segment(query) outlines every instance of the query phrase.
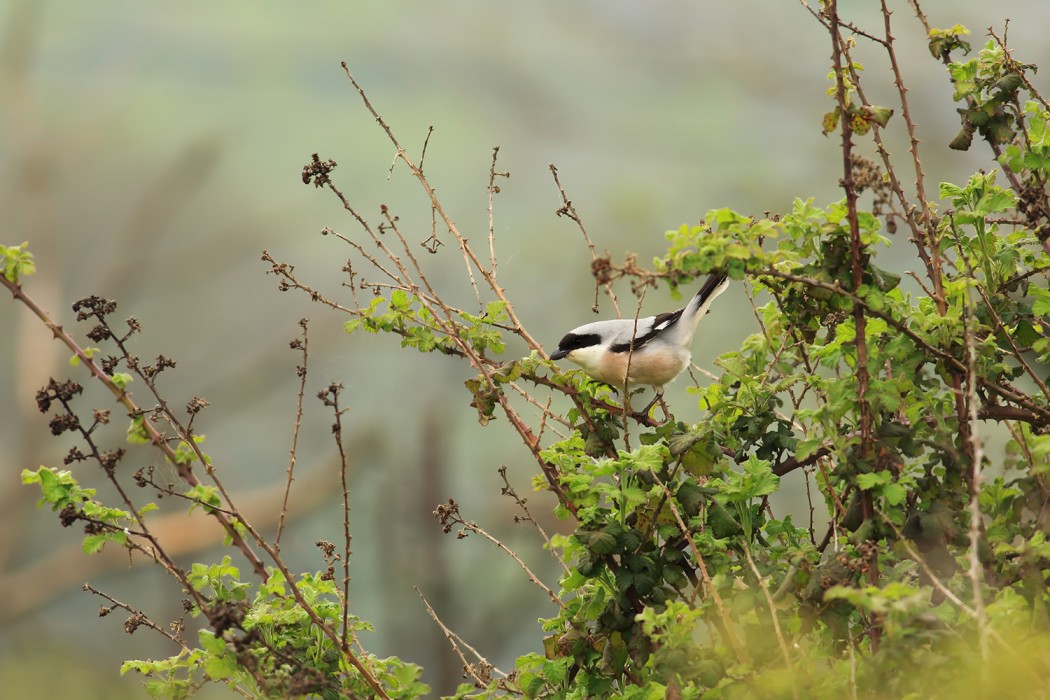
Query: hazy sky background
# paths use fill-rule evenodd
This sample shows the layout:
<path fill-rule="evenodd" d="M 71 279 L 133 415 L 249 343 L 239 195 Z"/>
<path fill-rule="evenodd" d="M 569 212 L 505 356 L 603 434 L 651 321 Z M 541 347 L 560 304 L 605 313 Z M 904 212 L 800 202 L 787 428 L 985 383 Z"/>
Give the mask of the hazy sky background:
<path fill-rule="evenodd" d="M 0 243 L 30 242 L 40 270 L 26 289 L 71 328 L 71 302 L 92 293 L 114 298 L 145 327 L 136 347 L 145 359 L 164 352 L 180 364 L 162 384 L 176 405 L 200 394 L 213 404 L 198 422 L 227 484 L 240 493 L 278 489 L 286 469 L 295 404 L 297 356 L 286 348 L 303 316 L 311 317 L 311 378 L 299 457 L 306 494 L 284 547 L 294 569 L 322 569 L 313 541 L 336 538 L 342 522 L 332 492 L 330 418 L 310 396 L 333 379 L 347 386 L 347 430 L 353 445 L 353 609 L 380 629 L 363 640 L 368 649 L 425 664 L 434 684 L 455 680 L 457 666 L 411 588 L 420 585 L 453 628 L 506 668 L 517 654 L 537 648 L 546 604 L 510 561 L 476 537 L 460 543 L 441 535 L 429 512 L 436 503 L 455 495 L 468 515 L 524 550 L 553 583 L 556 575 L 529 532 L 512 527 L 513 506 L 499 495 L 501 464 L 522 493 L 536 468 L 503 425 L 480 428 L 462 383 L 470 373 L 447 358 L 400 351 L 390 338 L 345 336 L 341 317 L 277 287 L 259 258 L 263 249 L 296 266 L 303 278 L 338 296 L 347 249 L 318 233 L 325 225 L 355 236 L 355 225 L 331 194 L 303 186 L 299 174 L 313 152 L 340 163 L 333 178 L 367 217 L 388 203 L 422 239 L 429 235 L 428 207 L 402 167 L 387 175 L 394 153 L 339 67 L 344 60 L 407 149 L 417 155 L 430 125 L 426 170 L 450 214 L 473 240 L 487 235 L 487 176 L 493 146 L 500 146 L 499 169 L 512 172 L 495 203 L 501 279 L 529 330 L 549 347 L 569 328 L 591 319 L 590 255 L 573 223 L 554 215 L 560 202 L 547 165 L 554 163 L 595 244 L 618 260 L 633 251 L 644 264 L 663 251 L 663 233 L 723 205 L 751 214 L 787 210 L 794 198 L 838 199 L 837 140 L 820 133 L 820 118 L 828 109 L 829 40 L 800 3 L 781 0 L 518 2 L 211 2 L 149 3 L 10 0 L 0 5 Z M 115 679 L 120 659 L 172 653 L 144 630 L 127 638 L 118 617 L 94 620 L 100 601 L 78 591 L 84 579 L 133 601 L 162 622 L 177 615 L 177 594 L 168 580 L 115 559 L 89 565 L 78 553 L 79 532 L 63 530 L 17 481 L 21 468 L 60 464 L 66 447 L 51 440 L 32 396 L 51 373 L 69 374 L 68 357 L 23 308 L 0 304 L 0 461 L 0 628 L 0 687 L 70 697 L 144 697 L 139 678 Z M 965 178 L 976 168 L 993 166 L 980 144 L 964 155 L 943 149 L 959 126 L 944 67 L 931 58 L 906 2 L 892 2 L 898 48 L 923 142 L 928 183 Z M 922 4 L 933 26 L 968 25 L 978 46 L 1010 16 L 1009 38 L 1020 61 L 1050 66 L 1046 36 L 1050 7 L 1042 0 L 929 0 Z M 720 299 L 693 351 L 702 367 L 757 329 L 740 289 Z M 871 100 L 898 108 L 882 56 L 860 42 Z M 453 298 L 469 296 L 458 256 L 446 251 L 433 279 Z M 682 379 L 667 392 L 677 415 L 696 420 L 701 414 Z M 870 3 L 842 3 L 858 24 L 880 32 Z M 646 294 L 645 312 L 663 311 L 678 302 L 662 287 Z M 799 483 L 785 484 L 785 508 L 798 508 Z M 132 451 L 127 470 L 156 458 L 145 451 Z M 215 549 L 185 554 L 185 562 L 220 556 Z M 64 679 L 43 669 L 56 662 L 71 670 Z M 885 266 L 907 271 L 914 261 L 891 258 Z M 890 148 L 904 156 L 904 140 L 894 131 Z M 550 504 L 543 494 L 532 496 L 537 511 Z"/>

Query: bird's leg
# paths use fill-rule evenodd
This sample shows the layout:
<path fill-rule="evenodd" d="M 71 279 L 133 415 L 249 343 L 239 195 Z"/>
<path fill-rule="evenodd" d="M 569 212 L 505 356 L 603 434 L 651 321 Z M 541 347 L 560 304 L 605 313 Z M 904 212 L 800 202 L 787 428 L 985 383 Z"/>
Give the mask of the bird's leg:
<path fill-rule="evenodd" d="M 645 407 L 642 411 L 643 414 L 648 415 L 651 409 L 658 403 L 659 403 L 663 411 L 665 417 L 664 422 L 667 422 L 671 417 L 668 407 L 663 399 L 663 391 L 660 389 L 656 389 L 656 392 L 653 398 Z"/>
<path fill-rule="evenodd" d="M 669 411 L 669 408 L 665 402 L 663 397 L 663 393 L 661 391 L 657 396 L 658 401 L 663 411 L 665 417 L 664 419 L 664 423 L 670 421 L 672 417 Z"/>

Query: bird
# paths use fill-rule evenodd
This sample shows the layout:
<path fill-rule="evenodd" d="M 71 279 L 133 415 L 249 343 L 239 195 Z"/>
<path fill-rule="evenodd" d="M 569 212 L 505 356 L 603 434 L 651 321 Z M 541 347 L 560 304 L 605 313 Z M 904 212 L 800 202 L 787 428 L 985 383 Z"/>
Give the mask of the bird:
<path fill-rule="evenodd" d="M 647 385 L 656 390 L 656 397 L 646 408 L 645 413 L 662 397 L 664 387 L 689 366 L 691 359 L 690 346 L 698 326 L 714 301 L 729 286 L 729 277 L 724 269 L 711 274 L 686 306 L 677 310 L 639 319 L 626 318 L 595 321 L 575 328 L 563 336 L 550 360 L 566 359 L 580 367 L 591 378 L 618 388 Z"/>

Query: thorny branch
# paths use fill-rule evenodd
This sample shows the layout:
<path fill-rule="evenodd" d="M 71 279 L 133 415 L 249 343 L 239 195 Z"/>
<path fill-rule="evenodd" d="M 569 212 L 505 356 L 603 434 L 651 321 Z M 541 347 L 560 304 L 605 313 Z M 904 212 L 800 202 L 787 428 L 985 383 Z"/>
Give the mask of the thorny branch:
<path fill-rule="evenodd" d="M 612 302 L 618 318 L 622 316 L 617 297 L 612 286 L 612 279 L 609 275 L 608 255 L 598 256 L 597 250 L 572 202 L 569 198 L 560 180 L 557 168 L 554 164 L 550 164 L 549 168 L 561 198 L 562 206 L 555 212 L 559 216 L 564 216 L 576 223 L 592 256 L 592 269 L 595 279 L 595 300 L 592 309 L 597 314 L 599 310 L 598 299 L 598 285 L 602 286 Z"/>
<path fill-rule="evenodd" d="M 429 615 L 440 628 L 457 656 L 461 661 L 464 675 L 472 680 L 478 688 L 485 688 L 492 680 L 492 674 L 495 673 L 505 679 L 509 676 L 497 668 L 492 664 L 473 647 L 467 643 L 441 621 L 436 612 L 418 587 L 414 587 Z M 465 648 L 475 657 L 476 662 L 469 661 L 461 648 Z"/>
<path fill-rule="evenodd" d="M 496 546 L 513 559 L 526 574 L 530 581 L 546 593 L 553 603 L 563 609 L 565 604 L 554 591 L 541 580 L 517 554 L 498 539 L 479 526 L 476 522 L 467 520 L 460 514 L 458 502 L 450 498 L 446 504 L 439 504 L 435 509 L 434 513 L 446 534 L 450 533 L 457 526 L 461 528 L 457 533 L 457 538 L 463 539 L 470 533 L 478 534 Z"/>
<path fill-rule="evenodd" d="M 158 401 L 161 414 L 177 431 L 177 441 L 193 451 L 221 495 L 227 508 L 209 508 L 205 511 L 222 525 L 233 545 L 239 549 L 259 578 L 268 580 L 269 571 L 241 533 L 241 527 L 268 556 L 284 576 L 292 595 L 318 629 L 343 650 L 343 655 L 379 697 L 387 698 L 386 692 L 367 666 L 351 651 L 342 647 L 340 637 L 304 597 L 292 573 L 280 557 L 275 546 L 267 542 L 241 514 L 218 479 L 215 467 L 203 453 L 193 436 L 170 410 L 160 396 L 153 380 L 160 362 L 153 369 L 141 367 L 135 357 L 128 352 L 125 342 L 132 332 L 138 332 L 138 323 L 129 321 L 132 331 L 123 337 L 118 336 L 105 326 L 105 315 L 114 311 L 115 305 L 96 298 L 85 300 L 90 311 L 81 311 L 81 317 L 93 316 L 101 325 L 91 332 L 100 338 L 111 338 L 122 351 L 126 363 L 141 379 Z M 151 444 L 162 452 L 169 462 L 175 466 L 181 479 L 192 487 L 200 485 L 189 464 L 172 449 L 172 439 L 157 430 L 148 412 L 136 405 L 129 393 L 116 385 L 112 377 L 57 323 L 17 285 L 0 275 L 0 283 L 7 287 L 14 297 L 33 312 L 58 339 L 69 348 L 94 378 L 107 388 L 131 418 L 139 421 Z M 186 573 L 167 557 L 162 547 L 152 537 L 141 515 L 121 488 L 122 497 L 142 528 L 142 534 L 151 545 L 142 548 L 176 578 L 213 625 L 219 630 L 230 624 L 225 611 L 213 609 L 208 599 L 190 583 Z"/>
<path fill-rule="evenodd" d="M 334 422 L 330 428 L 338 450 L 340 467 L 340 480 L 342 495 L 343 533 L 343 546 L 342 559 L 343 563 L 342 648 L 345 654 L 349 649 L 350 629 L 348 620 L 349 612 L 349 585 L 350 579 L 349 566 L 351 537 L 349 519 L 350 510 L 348 476 L 348 457 L 343 445 L 342 415 L 350 409 L 340 408 L 339 397 L 343 386 L 337 383 L 333 383 L 317 394 L 319 398 L 325 406 L 331 408 Z"/>
<path fill-rule="evenodd" d="M 296 367 L 296 373 L 299 380 L 299 387 L 297 396 L 296 409 L 287 475 L 280 514 L 274 544 L 275 550 L 280 551 L 280 542 L 284 529 L 292 483 L 294 479 L 294 472 L 299 436 L 302 423 L 303 409 L 303 401 L 305 392 L 309 354 L 308 319 L 302 318 L 299 323 L 302 330 L 301 339 L 292 340 L 289 347 L 300 351 L 302 358 L 302 364 Z"/>
<path fill-rule="evenodd" d="M 569 512 L 575 512 L 575 505 L 566 497 L 555 469 L 541 457 L 539 440 L 514 408 L 494 377 L 501 366 L 472 344 L 463 334 L 463 329 L 457 319 L 458 311 L 449 306 L 430 283 L 406 236 L 399 226 L 397 217 L 384 205 L 380 210 L 385 222 L 377 229 L 371 226 L 329 177 L 336 164 L 333 160 L 323 161 L 315 154 L 303 171 L 303 181 L 332 191 L 380 250 L 393 269 L 387 267 L 372 256 L 365 253 L 361 245 L 343 236 L 337 236 L 360 253 L 391 281 L 393 287 L 408 292 L 426 309 L 434 331 L 441 334 L 454 344 L 440 346 L 442 352 L 463 357 L 478 372 L 508 420 L 530 450 L 546 477 L 551 490 Z M 359 93 L 366 106 L 383 128 L 398 150 L 397 157 L 408 165 L 428 196 L 431 207 L 446 224 L 456 239 L 469 271 L 477 270 L 504 308 L 510 322 L 505 328 L 519 336 L 544 359 L 547 355 L 525 330 L 495 276 L 495 272 L 482 266 L 469 244 L 446 214 L 427 178 L 407 157 L 392 132 L 375 110 L 344 64 L 344 70 Z M 293 279 L 293 266 L 275 262 L 269 254 L 264 252 L 263 258 L 272 264 L 271 272 L 282 278 L 281 289 L 295 288 L 310 294 L 311 298 L 353 315 L 359 315 L 359 311 L 345 308 Z M 399 254 L 388 246 L 381 234 L 386 230 L 394 231 L 402 252 L 409 261 L 406 265 Z M 396 333 L 408 334 L 407 329 L 394 329 Z M 329 228 L 323 233 L 333 233 Z"/>
<path fill-rule="evenodd" d="M 853 158 L 853 106 L 848 97 L 845 79 L 847 57 L 843 54 L 840 36 L 841 27 L 838 11 L 838 0 L 828 0 L 825 6 L 825 13 L 828 19 L 832 46 L 832 66 L 836 83 L 835 95 L 840 115 L 842 165 L 843 171 L 842 187 L 845 193 L 850 241 L 852 280 L 852 292 L 857 292 L 863 284 L 866 252 L 862 241 L 858 216 L 857 189 L 854 181 Z M 855 331 L 857 402 L 860 414 L 860 460 L 865 461 L 871 458 L 874 446 L 872 411 L 868 396 L 870 382 L 867 339 L 867 314 L 862 306 L 855 303 L 852 308 Z M 863 492 L 861 501 L 864 519 L 870 520 L 874 513 L 873 496 L 868 492 Z M 877 583 L 879 576 L 876 562 L 869 571 L 869 580 L 873 586 Z M 873 624 L 870 628 L 870 637 L 873 645 L 878 645 L 880 631 Z"/>

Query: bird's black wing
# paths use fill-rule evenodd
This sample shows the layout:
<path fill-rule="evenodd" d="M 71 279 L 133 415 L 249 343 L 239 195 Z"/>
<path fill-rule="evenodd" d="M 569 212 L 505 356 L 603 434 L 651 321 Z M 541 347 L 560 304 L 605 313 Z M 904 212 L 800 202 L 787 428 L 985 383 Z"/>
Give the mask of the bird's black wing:
<path fill-rule="evenodd" d="M 632 350 L 636 351 L 654 338 L 669 326 L 678 321 L 685 309 L 679 309 L 675 311 L 662 313 L 654 317 L 639 320 L 637 331 L 639 332 L 632 344 L 630 334 L 634 329 L 632 321 L 631 329 L 624 339 L 611 345 L 610 351 L 616 353 L 628 352 Z"/>

